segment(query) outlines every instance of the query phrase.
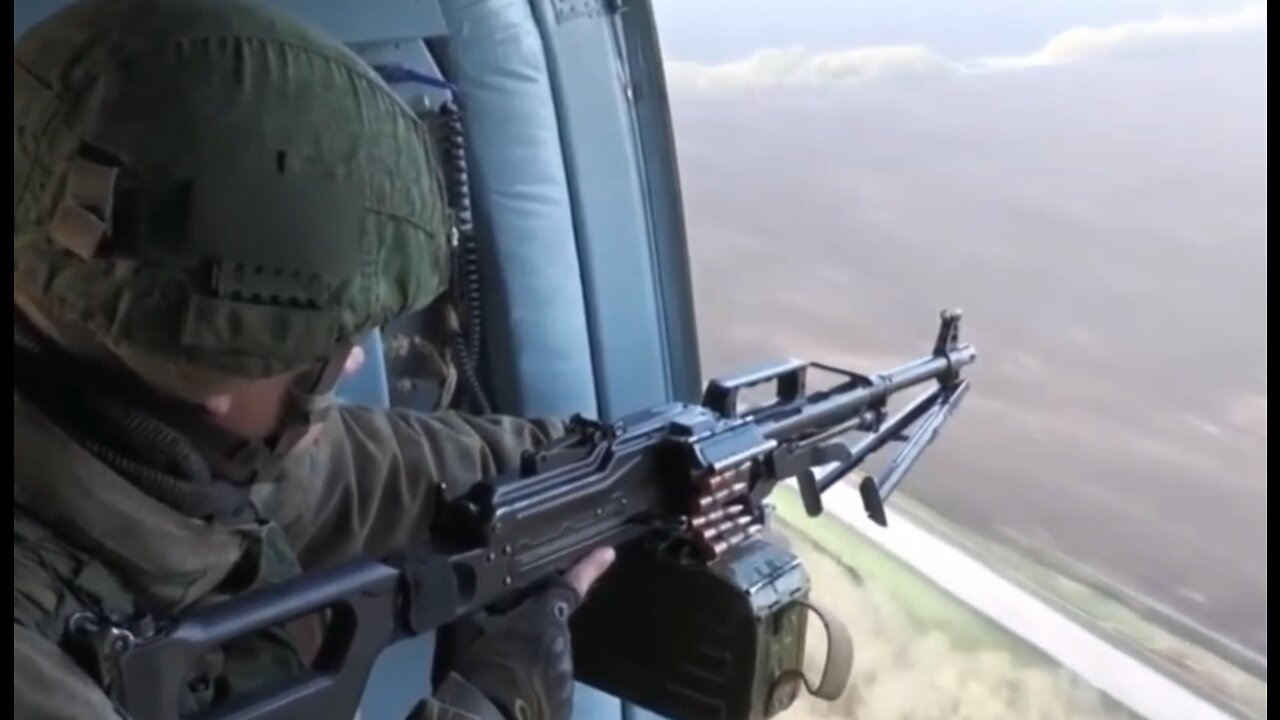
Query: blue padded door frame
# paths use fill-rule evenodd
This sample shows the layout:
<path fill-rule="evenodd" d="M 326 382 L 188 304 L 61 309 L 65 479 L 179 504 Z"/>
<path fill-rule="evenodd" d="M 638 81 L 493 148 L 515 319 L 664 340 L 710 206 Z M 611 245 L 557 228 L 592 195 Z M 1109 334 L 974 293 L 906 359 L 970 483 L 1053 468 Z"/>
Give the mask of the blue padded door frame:
<path fill-rule="evenodd" d="M 626 51 L 623 59 L 630 88 L 629 97 L 637 139 L 637 165 L 643 177 L 649 217 L 650 244 L 654 251 L 659 303 L 672 401 L 698 402 L 702 392 L 702 377 L 691 269 L 674 131 L 661 50 L 652 0 L 629 0 L 626 11 L 615 15 L 614 24 Z"/>
<path fill-rule="evenodd" d="M 674 396 L 667 360 L 667 351 L 645 193 L 638 168 L 640 160 L 621 58 L 624 52 L 615 35 L 612 17 L 602 10 L 604 3 L 530 0 L 541 36 L 558 116 L 584 286 L 600 416 L 608 420 Z"/>

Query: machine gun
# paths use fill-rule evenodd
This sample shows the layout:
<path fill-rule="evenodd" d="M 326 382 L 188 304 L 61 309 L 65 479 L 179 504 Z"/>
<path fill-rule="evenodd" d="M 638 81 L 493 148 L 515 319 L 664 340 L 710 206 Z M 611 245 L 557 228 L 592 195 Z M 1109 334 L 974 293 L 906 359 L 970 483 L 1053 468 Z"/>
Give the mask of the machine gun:
<path fill-rule="evenodd" d="M 511 473 L 476 484 L 448 508 L 430 549 L 381 559 L 359 558 L 159 623 L 146 635 L 105 627 L 120 703 L 134 720 L 178 720 L 180 693 L 202 655 L 235 639 L 321 610 L 328 614 L 322 647 L 308 671 L 293 681 L 230 698 L 200 717 L 245 720 L 354 718 L 372 666 L 384 647 L 410 636 L 426 633 L 526 591 L 603 545 L 618 548 L 618 559 L 572 618 L 577 679 L 677 720 L 757 720 L 773 716 L 793 703 L 802 684 L 818 696 L 835 700 L 848 683 L 852 649 L 847 632 L 828 615 L 828 663 L 816 688 L 802 673 L 810 581 L 795 555 L 760 536 L 770 519 L 765 501 L 779 482 L 795 477 L 809 515 L 822 513 L 822 493 L 890 441 L 904 444 L 879 478 L 864 476 L 859 489 L 869 517 L 884 525 L 884 504 L 970 387 L 959 371 L 976 360 L 975 349 L 959 342 L 959 312 L 944 311 L 931 355 L 871 376 L 796 360 L 708 385 L 701 405 L 663 404 L 608 424 L 574 417 L 565 436 L 525 457 Z M 887 403 L 901 390 L 933 381 L 937 385 L 890 418 Z M 774 383 L 773 401 L 754 408 L 739 407 L 743 389 Z M 842 378 L 833 388 L 808 391 L 809 369 L 826 370 Z M 842 438 L 855 431 L 866 435 L 852 447 Z"/>

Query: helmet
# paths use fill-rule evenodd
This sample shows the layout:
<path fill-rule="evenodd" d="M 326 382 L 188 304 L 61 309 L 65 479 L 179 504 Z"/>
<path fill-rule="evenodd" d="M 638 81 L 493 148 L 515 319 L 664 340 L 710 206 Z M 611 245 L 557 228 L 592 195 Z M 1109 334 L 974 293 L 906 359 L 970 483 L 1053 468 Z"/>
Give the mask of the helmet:
<path fill-rule="evenodd" d="M 103 350 L 161 388 L 193 400 L 230 379 L 266 377 L 315 366 L 328 377 L 362 335 L 398 315 L 426 306 L 446 283 L 449 223 L 441 174 L 417 118 L 366 64 L 339 42 L 276 10 L 242 0 L 88 0 L 60 11 L 14 41 L 14 299 L 61 341 Z"/>

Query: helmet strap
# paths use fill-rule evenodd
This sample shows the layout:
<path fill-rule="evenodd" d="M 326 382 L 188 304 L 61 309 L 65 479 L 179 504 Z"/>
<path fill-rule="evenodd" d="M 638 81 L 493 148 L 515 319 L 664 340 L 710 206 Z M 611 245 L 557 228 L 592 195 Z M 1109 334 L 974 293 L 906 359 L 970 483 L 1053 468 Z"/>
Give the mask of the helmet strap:
<path fill-rule="evenodd" d="M 245 441 L 220 464 L 220 472 L 239 482 L 250 482 L 273 473 L 293 454 L 314 444 L 334 403 L 334 391 L 354 344 L 349 342 L 340 346 L 332 355 L 296 376 L 289 390 L 279 428 L 274 434 L 264 439 Z"/>

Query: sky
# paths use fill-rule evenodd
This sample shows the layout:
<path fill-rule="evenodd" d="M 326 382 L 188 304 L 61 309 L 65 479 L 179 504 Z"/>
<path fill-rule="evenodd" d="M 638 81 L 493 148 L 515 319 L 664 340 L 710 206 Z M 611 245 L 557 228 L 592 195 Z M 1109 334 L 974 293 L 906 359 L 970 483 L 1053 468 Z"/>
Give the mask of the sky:
<path fill-rule="evenodd" d="M 951 0 L 654 0 L 665 55 L 668 60 L 707 63 L 718 63 L 740 59 L 760 49 L 802 46 L 816 52 L 845 50 L 865 46 L 922 45 L 949 58 L 1028 54 L 1039 49 L 1053 37 L 1073 28 L 1157 21 L 1164 16 L 1211 17 L 1260 8 L 1264 27 L 1266 3 L 1244 3 L 1234 0 L 969 0 L 958 3 Z"/>
<path fill-rule="evenodd" d="M 1169 54 L 1260 41 L 1265 51 L 1267 5 L 1259 2 L 1229 3 L 1218 0 L 1128 0 L 1113 2 L 1028 3 L 998 0 L 964 3 L 962 10 L 937 0 L 845 2 L 827 0 L 660 0 L 657 9 L 668 77 L 674 93 L 735 91 L 783 86 L 821 86 L 898 79 L 1001 73 L 1072 64 L 1107 57 Z"/>

